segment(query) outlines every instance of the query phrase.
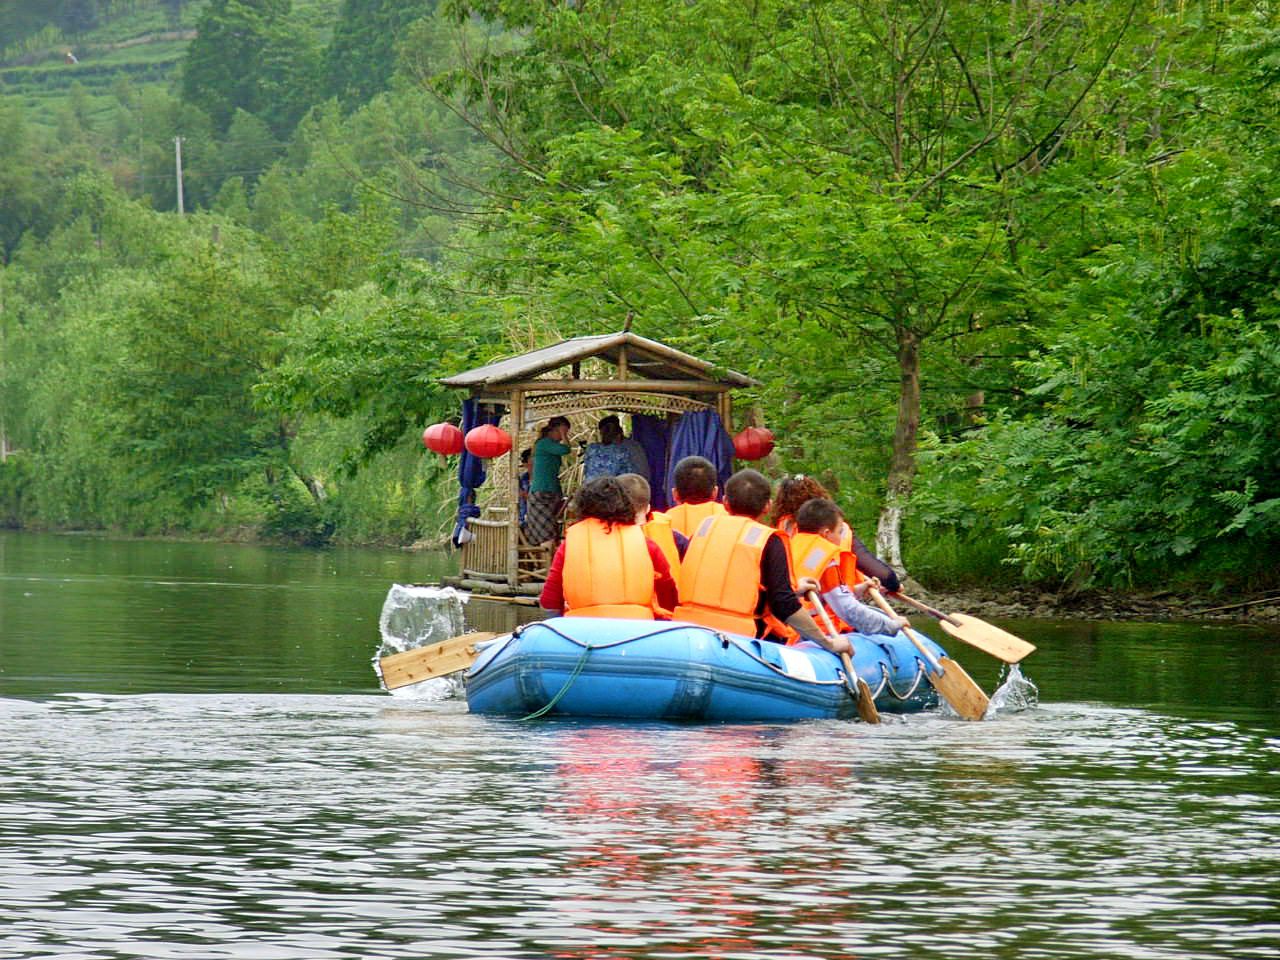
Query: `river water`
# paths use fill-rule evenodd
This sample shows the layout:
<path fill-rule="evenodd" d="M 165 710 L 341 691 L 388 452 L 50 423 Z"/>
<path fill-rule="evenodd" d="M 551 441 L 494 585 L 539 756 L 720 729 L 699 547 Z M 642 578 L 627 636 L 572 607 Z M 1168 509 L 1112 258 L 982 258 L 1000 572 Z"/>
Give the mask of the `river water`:
<path fill-rule="evenodd" d="M 928 713 L 872 727 L 852 722 L 718 726 L 511 721 L 469 716 L 462 701 L 393 698 L 379 691 L 368 661 L 378 647 L 378 613 L 390 583 L 432 580 L 448 568 L 448 558 L 387 552 L 307 552 L 232 545 L 132 542 L 0 532 L 0 958 L 642 958 L 1240 958 L 1280 956 L 1280 634 L 1245 627 L 1041 622 L 1002 623 L 1041 647 L 1022 667 L 1039 689 L 1039 705 L 974 724 Z M 989 692 L 999 681 L 998 663 L 952 644 L 951 652 Z M 498 630 L 516 607 L 472 602 L 471 625 Z"/>

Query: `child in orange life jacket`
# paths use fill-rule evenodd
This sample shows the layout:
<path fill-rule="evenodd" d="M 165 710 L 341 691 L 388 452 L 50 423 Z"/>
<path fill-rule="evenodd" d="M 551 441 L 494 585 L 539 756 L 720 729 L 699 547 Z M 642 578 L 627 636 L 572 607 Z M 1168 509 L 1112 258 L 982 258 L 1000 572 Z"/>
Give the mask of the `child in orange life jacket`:
<path fill-rule="evenodd" d="M 780 482 L 775 496 L 771 524 L 788 535 L 793 535 L 797 532 L 795 516 L 801 506 L 810 499 L 817 498 L 830 500 L 834 499 L 818 481 L 802 474 L 786 477 Z M 865 576 L 878 578 L 886 590 L 892 592 L 900 590 L 900 580 L 896 571 L 878 557 L 860 540 L 842 517 L 840 527 L 842 548 L 853 553 L 856 559 L 858 571 Z"/>
<path fill-rule="evenodd" d="M 688 456 L 678 461 L 673 472 L 674 487 L 670 491 L 676 505 L 666 511 L 664 515 L 670 522 L 673 530 L 690 538 L 705 516 L 725 514 L 725 507 L 716 500 L 719 493 L 716 468 L 709 460 L 700 456 Z"/>
<path fill-rule="evenodd" d="M 795 591 L 817 590 L 818 582 L 809 578 L 793 579 L 785 535 L 759 522 L 770 506 L 770 482 L 756 470 L 744 469 L 733 475 L 726 485 L 727 514 L 705 517 L 691 538 L 680 572 L 680 601 L 673 618 L 732 633 L 785 642 L 776 632 L 782 625 L 836 654 L 853 652 L 850 642 L 844 637 L 827 638 L 804 608 Z"/>
<path fill-rule="evenodd" d="M 910 623 L 903 617 L 891 618 L 859 601 L 876 582 L 862 577 L 858 572 L 852 554 L 841 546 L 844 521 L 839 507 L 829 499 L 813 498 L 802 504 L 795 514 L 796 534 L 792 541 L 792 558 L 798 571 L 815 574 L 819 578 L 821 598 L 828 608 L 856 633 L 892 635 Z"/>
<path fill-rule="evenodd" d="M 668 519 L 662 514 L 651 514 L 651 487 L 643 476 L 633 473 L 624 473 L 616 477 L 628 494 L 636 513 L 635 523 L 640 526 L 647 537 L 661 549 L 669 564 L 673 577 L 678 574 L 680 562 L 688 547 L 688 538 L 672 527 Z"/>
<path fill-rule="evenodd" d="M 650 619 L 675 607 L 678 597 L 670 566 L 661 549 L 636 524 L 636 510 L 624 486 L 614 477 L 601 477 L 584 484 L 577 493 L 575 505 L 579 521 L 570 527 L 555 554 L 538 602 L 545 610 L 570 616 L 591 616 Z"/>

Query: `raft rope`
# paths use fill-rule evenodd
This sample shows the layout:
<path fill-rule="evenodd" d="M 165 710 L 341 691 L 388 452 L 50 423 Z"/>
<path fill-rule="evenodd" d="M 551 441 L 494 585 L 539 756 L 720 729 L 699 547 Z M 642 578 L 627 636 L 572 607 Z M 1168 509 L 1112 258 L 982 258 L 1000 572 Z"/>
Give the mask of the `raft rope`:
<path fill-rule="evenodd" d="M 906 701 L 914 695 L 926 673 L 925 665 L 920 659 L 916 657 L 917 672 L 911 686 L 905 694 L 899 693 L 892 683 L 887 670 L 883 662 L 880 663 L 883 679 L 880 687 L 873 696 L 877 696 L 887 687 L 891 695 L 900 701 Z"/>
<path fill-rule="evenodd" d="M 524 722 L 539 719 L 552 711 L 561 698 L 565 695 L 584 668 L 589 654 L 594 647 L 588 644 L 583 646 L 583 650 L 570 674 L 558 692 L 541 708 L 523 717 L 518 718 L 517 722 Z"/>
<path fill-rule="evenodd" d="M 525 716 L 518 718 L 517 722 L 524 722 L 542 718 L 551 712 L 572 686 L 583 670 L 591 651 L 621 645 L 671 632 L 689 629 L 689 625 L 671 626 L 644 634 L 601 644 L 589 644 L 562 632 L 544 622 L 523 625 L 513 632 L 512 639 L 518 638 L 525 628 L 535 626 L 548 630 L 560 638 L 583 648 L 582 652 L 562 687 L 544 706 Z M 879 664 L 882 675 L 881 682 L 872 694 L 872 699 L 879 698 L 886 689 L 899 701 L 907 701 L 914 695 L 926 673 L 925 665 L 916 657 L 917 672 L 911 685 L 904 695 L 895 688 L 883 660 Z M 845 678 L 842 670 L 837 670 L 837 676 L 841 678 L 833 681 L 811 680 L 792 676 L 780 667 L 758 656 L 741 644 L 733 643 L 739 650 L 749 658 L 790 679 L 821 686 L 840 685 L 848 687 L 850 678 Z M 733 641 L 728 636 L 717 631 L 712 631 L 726 649 Z"/>
<path fill-rule="evenodd" d="M 515 722 L 524 722 L 542 718 L 550 713 L 572 686 L 585 667 L 586 662 L 591 651 L 616 646 L 678 630 L 687 629 L 684 625 L 677 627 L 668 627 L 645 634 L 608 643 L 596 644 L 585 643 L 560 631 L 544 622 L 538 622 L 536 625 L 551 632 L 559 637 L 583 648 L 582 652 L 565 682 L 557 693 L 541 708 L 519 719 Z M 522 627 L 513 633 L 514 638 L 524 631 Z"/>
<path fill-rule="evenodd" d="M 888 683 L 888 676 L 886 668 L 882 660 L 879 664 L 882 676 L 879 684 L 876 689 L 872 691 L 871 698 L 874 700 L 880 696 L 884 691 Z"/>

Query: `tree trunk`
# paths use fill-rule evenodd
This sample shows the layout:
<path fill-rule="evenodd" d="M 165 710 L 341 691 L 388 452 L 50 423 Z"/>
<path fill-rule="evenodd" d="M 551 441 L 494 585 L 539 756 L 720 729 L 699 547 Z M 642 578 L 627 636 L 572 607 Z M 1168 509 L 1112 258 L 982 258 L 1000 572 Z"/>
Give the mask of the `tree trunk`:
<path fill-rule="evenodd" d="M 321 479 L 302 471 L 296 465 L 289 463 L 289 469 L 308 491 L 312 497 L 315 504 L 322 504 L 327 498 L 327 492 Z"/>
<path fill-rule="evenodd" d="M 900 530 L 902 514 L 911 493 L 916 467 L 915 457 L 920 417 L 920 338 L 910 327 L 899 326 L 897 330 L 897 353 L 900 375 L 900 390 L 892 456 L 887 481 L 886 497 L 877 525 L 876 548 L 877 555 L 894 568 L 902 577 L 906 573 L 901 557 Z"/>

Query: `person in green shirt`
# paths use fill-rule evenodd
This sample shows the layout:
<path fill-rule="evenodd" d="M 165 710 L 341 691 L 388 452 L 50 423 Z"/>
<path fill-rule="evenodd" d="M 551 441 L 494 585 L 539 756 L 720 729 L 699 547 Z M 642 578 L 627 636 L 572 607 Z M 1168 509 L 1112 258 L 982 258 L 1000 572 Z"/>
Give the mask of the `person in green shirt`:
<path fill-rule="evenodd" d="M 531 476 L 524 527 L 526 540 L 533 544 L 554 543 L 558 538 L 558 519 L 564 503 L 564 499 L 559 477 L 563 456 L 571 452 L 567 441 L 571 425 L 566 417 L 558 416 L 550 419 L 547 425 L 542 428 L 538 439 L 533 446 Z"/>

